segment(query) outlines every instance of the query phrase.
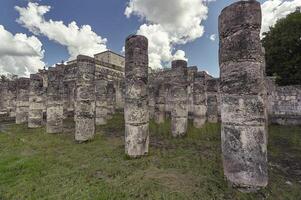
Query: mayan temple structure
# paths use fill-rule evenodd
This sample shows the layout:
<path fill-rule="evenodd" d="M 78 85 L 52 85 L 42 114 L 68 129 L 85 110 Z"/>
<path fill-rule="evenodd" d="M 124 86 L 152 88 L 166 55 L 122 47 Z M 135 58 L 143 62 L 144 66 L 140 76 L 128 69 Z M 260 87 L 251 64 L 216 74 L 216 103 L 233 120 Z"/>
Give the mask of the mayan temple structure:
<path fill-rule="evenodd" d="M 142 156 L 148 154 L 149 142 L 149 117 L 148 102 L 149 104 L 148 95 L 148 41 L 146 37 L 138 35 L 131 35 L 126 39 L 125 50 L 125 82 L 126 86 L 125 95 L 125 105 L 124 109 L 125 125 L 125 153 L 130 157 L 134 158 Z"/>
<path fill-rule="evenodd" d="M 63 110 L 62 89 L 62 70 L 59 68 L 52 68 L 48 70 L 47 77 L 48 82 L 47 93 L 46 113 L 47 115 L 46 125 L 46 129 L 47 133 L 62 133 L 63 129 Z"/>
<path fill-rule="evenodd" d="M 31 74 L 30 77 L 30 82 L 29 101 L 29 106 L 28 123 L 28 127 L 31 128 L 37 128 L 42 126 L 43 124 L 43 110 L 44 104 L 43 97 L 44 93 L 43 82 L 43 78 L 38 74 Z"/>
<path fill-rule="evenodd" d="M 195 80 L 194 82 L 192 94 L 193 94 L 193 121 L 194 127 L 199 128 L 200 128 L 205 124 L 206 120 L 207 107 L 206 102 L 206 89 L 205 76 L 203 72 L 197 72 L 195 76 Z"/>
<path fill-rule="evenodd" d="M 94 59 L 87 56 L 81 55 L 77 57 L 78 70 L 77 72 L 76 87 L 75 110 L 75 140 L 78 142 L 85 142 L 93 139 L 95 134 L 95 100 L 96 100 L 94 83 L 95 77 L 95 63 Z"/>
<path fill-rule="evenodd" d="M 222 134 L 221 132 L 224 173 L 229 182 L 234 186 L 243 191 L 253 191 L 266 186 L 268 182 L 267 149 L 266 107 L 265 103 L 266 95 L 265 83 L 263 71 L 264 57 L 260 39 L 261 17 L 261 10 L 260 3 L 256 1 L 239 1 L 225 8 L 219 17 L 220 49 L 219 54 L 221 82 L 220 88 L 222 101 L 221 105 L 222 125 Z"/>
<path fill-rule="evenodd" d="M 19 78 L 17 81 L 17 86 L 16 84 L 17 89 L 16 106 L 16 124 L 22 124 L 27 122 L 28 120 L 29 101 L 29 88 L 30 80 L 27 78 Z"/>
<path fill-rule="evenodd" d="M 171 80 L 171 89 L 170 93 L 171 97 L 171 130 L 173 137 L 180 137 L 185 135 L 187 131 L 188 121 L 188 103 L 187 80 L 187 62 L 183 60 L 176 60 L 172 62 L 172 70 L 173 76 Z"/>

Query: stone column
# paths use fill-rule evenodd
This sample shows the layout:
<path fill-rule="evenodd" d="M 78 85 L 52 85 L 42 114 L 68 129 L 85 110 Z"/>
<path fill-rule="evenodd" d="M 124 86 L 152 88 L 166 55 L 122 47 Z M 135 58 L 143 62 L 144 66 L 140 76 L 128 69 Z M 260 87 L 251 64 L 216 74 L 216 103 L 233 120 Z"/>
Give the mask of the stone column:
<path fill-rule="evenodd" d="M 15 80 L 10 80 L 12 81 L 8 81 L 8 92 L 6 96 L 8 97 L 6 97 L 8 100 L 8 106 L 7 106 L 9 113 L 9 117 L 16 117 L 16 106 L 17 92 L 17 88 L 16 90 L 17 85 L 17 81 Z"/>
<path fill-rule="evenodd" d="M 149 140 L 149 120 L 148 97 L 148 41 L 146 37 L 138 35 L 131 35 L 126 39 L 125 50 L 125 82 L 126 86 L 125 97 L 125 106 L 124 110 L 125 124 L 125 153 L 130 157 L 134 158 L 142 156 L 148 154 Z"/>
<path fill-rule="evenodd" d="M 123 107 L 123 100 L 122 89 L 121 80 L 116 80 L 115 89 L 116 87 L 116 105 L 118 109 L 124 108 Z"/>
<path fill-rule="evenodd" d="M 219 95 L 218 91 L 219 85 L 219 80 L 217 79 L 211 78 L 206 80 L 206 92 L 207 110 L 207 118 L 208 122 L 213 123 L 217 123 L 219 118 L 218 113 L 218 95 Z"/>
<path fill-rule="evenodd" d="M 187 62 L 183 60 L 176 60 L 172 62 L 172 70 L 173 76 L 171 80 L 171 105 L 171 129 L 173 137 L 180 137 L 186 135 L 188 123 L 188 103 L 187 80 Z"/>
<path fill-rule="evenodd" d="M 96 125 L 105 125 L 107 122 L 108 104 L 107 99 L 107 80 L 103 79 L 99 79 L 95 80 L 96 98 Z"/>
<path fill-rule="evenodd" d="M 193 103 L 194 108 L 193 113 L 193 121 L 194 127 L 199 128 L 200 128 L 205 124 L 206 120 L 207 107 L 206 100 L 206 91 L 205 76 L 203 72 L 197 72 L 194 83 L 193 88 Z"/>
<path fill-rule="evenodd" d="M 31 74 L 30 77 L 30 84 L 29 103 L 29 110 L 28 127 L 31 128 L 37 128 L 42 126 L 43 122 L 43 97 L 44 93 L 43 82 L 43 78 L 38 74 Z"/>
<path fill-rule="evenodd" d="M 114 113 L 115 115 L 116 101 L 116 91 L 114 87 L 114 83 L 111 81 L 110 80 L 107 84 L 107 103 L 108 113 L 107 117 L 108 119 L 112 119 L 113 115 Z"/>
<path fill-rule="evenodd" d="M 28 120 L 29 101 L 29 86 L 30 80 L 27 78 L 19 78 L 17 81 L 17 87 L 16 85 L 17 90 L 16 109 L 16 124 L 22 124 L 27 122 Z"/>
<path fill-rule="evenodd" d="M 266 186 L 268 182 L 267 149 L 266 107 L 265 103 L 266 95 L 266 91 L 264 81 L 263 67 L 264 55 L 262 51 L 260 38 L 261 18 L 261 10 L 260 3 L 256 1 L 239 1 L 224 9 L 219 17 L 220 47 L 219 54 L 221 82 L 221 95 L 222 103 L 221 107 L 222 123 L 222 130 L 221 134 L 223 158 L 224 174 L 231 184 L 243 191 L 253 191 Z"/>
<path fill-rule="evenodd" d="M 193 94 L 195 78 L 198 71 L 197 67 L 195 66 L 190 66 L 192 67 L 188 67 L 188 79 L 187 77 L 188 85 L 187 89 L 188 97 L 188 109 L 189 117 L 194 115 L 194 99 Z"/>
<path fill-rule="evenodd" d="M 47 133 L 62 133 L 63 131 L 63 109 L 62 88 L 62 71 L 57 68 L 50 68 L 47 73 L 48 84 L 47 91 L 46 115 L 46 129 Z"/>
<path fill-rule="evenodd" d="M 165 88 L 163 82 L 162 84 L 156 85 L 155 88 L 155 121 L 157 124 L 164 123 L 165 119 L 165 98 L 166 100 L 165 93 Z"/>
<path fill-rule="evenodd" d="M 149 114 L 151 119 L 154 119 L 155 113 L 155 88 L 152 84 L 152 86 L 149 86 L 148 91 L 149 89 Z"/>
<path fill-rule="evenodd" d="M 1 96 L 0 97 L 2 104 L 1 108 L 1 112 L 2 114 L 6 113 L 7 117 L 15 118 L 16 116 L 16 108 L 17 90 L 17 80 L 2 80 L 1 85 L 2 85 L 0 93 Z"/>
<path fill-rule="evenodd" d="M 77 57 L 78 71 L 77 70 L 76 88 L 75 111 L 75 121 L 76 125 L 75 132 L 75 140 L 81 143 L 93 139 L 95 134 L 95 88 L 94 84 L 95 76 L 95 63 L 94 59 L 87 56 L 81 55 Z"/>

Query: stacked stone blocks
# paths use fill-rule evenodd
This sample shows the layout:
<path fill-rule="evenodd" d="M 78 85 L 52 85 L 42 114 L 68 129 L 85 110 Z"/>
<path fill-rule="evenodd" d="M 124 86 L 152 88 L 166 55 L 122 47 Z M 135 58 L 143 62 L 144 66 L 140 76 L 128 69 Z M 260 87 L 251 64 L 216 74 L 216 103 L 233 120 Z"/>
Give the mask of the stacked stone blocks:
<path fill-rule="evenodd" d="M 266 186 L 268 182 L 267 149 L 266 106 L 266 91 L 264 82 L 263 65 L 264 56 L 262 50 L 260 39 L 261 17 L 261 9 L 260 4 L 256 1 L 239 1 L 224 9 L 219 17 L 220 49 L 219 53 L 221 85 L 220 84 L 221 96 L 222 134 L 221 132 L 224 172 L 226 177 L 233 186 L 245 191 L 253 191 Z"/>
<path fill-rule="evenodd" d="M 37 128 L 42 126 L 43 124 L 43 113 L 44 103 L 43 94 L 44 96 L 43 78 L 38 74 L 31 74 L 30 77 L 30 83 L 29 102 L 29 108 L 28 123 L 28 127 L 31 128 Z"/>
<path fill-rule="evenodd" d="M 171 111 L 171 128 L 172 136 L 175 137 L 180 137 L 186 135 L 188 123 L 188 95 L 187 88 L 188 84 L 187 79 L 187 62 L 183 60 L 176 60 L 172 62 L 172 66 L 173 76 L 171 80 L 172 81 L 171 86 L 171 93 L 170 91 L 172 104 Z"/>
<path fill-rule="evenodd" d="M 88 141 L 93 139 L 95 134 L 95 103 L 96 99 L 94 82 L 95 78 L 95 64 L 94 59 L 87 56 L 81 55 L 77 57 L 77 63 L 78 65 L 77 72 L 75 102 L 75 140 L 80 143 Z"/>
<path fill-rule="evenodd" d="M 125 127 L 125 154 L 132 158 L 136 158 L 148 154 L 149 140 L 149 129 L 148 86 L 148 40 L 144 36 L 136 35 L 131 35 L 126 39 L 125 50 L 125 105 L 124 109 Z"/>

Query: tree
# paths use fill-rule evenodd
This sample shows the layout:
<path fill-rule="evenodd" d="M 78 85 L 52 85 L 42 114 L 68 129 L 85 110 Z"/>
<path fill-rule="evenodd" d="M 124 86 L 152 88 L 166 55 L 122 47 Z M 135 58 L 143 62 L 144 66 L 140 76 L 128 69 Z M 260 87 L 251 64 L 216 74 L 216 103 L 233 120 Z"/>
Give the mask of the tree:
<path fill-rule="evenodd" d="M 270 31 L 263 34 L 262 44 L 265 49 L 266 53 L 265 55 L 266 59 L 266 72 L 267 76 L 276 76 L 276 82 L 280 85 L 301 85 L 301 12 L 296 11 L 285 18 L 278 20 L 275 26 L 270 28 Z"/>

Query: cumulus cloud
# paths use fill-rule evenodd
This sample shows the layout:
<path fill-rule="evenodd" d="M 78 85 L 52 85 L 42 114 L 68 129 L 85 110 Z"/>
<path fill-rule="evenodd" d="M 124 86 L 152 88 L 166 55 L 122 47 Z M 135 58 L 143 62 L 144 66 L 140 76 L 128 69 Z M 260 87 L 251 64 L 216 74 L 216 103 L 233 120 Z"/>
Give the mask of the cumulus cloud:
<path fill-rule="evenodd" d="M 208 9 L 205 3 L 210 1 L 200 0 L 130 0 L 124 14 L 128 17 L 132 15 L 136 15 L 146 22 L 145 24 L 141 25 L 137 33 L 146 36 L 149 40 L 149 53 L 150 67 L 155 68 L 161 68 L 163 64 L 171 61 L 176 56 L 183 55 L 184 51 L 177 52 L 176 55 L 172 55 L 175 46 L 179 44 L 185 44 L 194 40 L 200 37 L 204 34 L 204 28 L 201 24 L 207 17 Z"/>
<path fill-rule="evenodd" d="M 175 54 L 173 56 L 173 60 L 183 60 L 188 61 L 188 60 L 185 56 L 185 52 L 182 50 L 177 50 Z"/>
<path fill-rule="evenodd" d="M 283 1 L 285 0 L 268 0 L 262 4 L 262 16 L 263 14 L 262 27 L 261 32 L 263 33 L 269 31 L 270 27 L 272 27 L 276 24 L 277 20 L 278 20 L 285 17 L 296 10 L 296 8 L 301 6 L 301 0 Z"/>
<path fill-rule="evenodd" d="M 37 35 L 43 35 L 51 40 L 56 42 L 66 47 L 70 55 L 70 59 L 75 58 L 78 54 L 82 54 L 92 56 L 97 53 L 102 52 L 106 50 L 106 44 L 107 40 L 96 34 L 89 25 L 84 25 L 80 27 L 74 21 L 67 25 L 66 25 L 61 21 L 46 20 L 44 15 L 49 12 L 51 8 L 50 6 L 40 5 L 36 3 L 29 2 L 26 8 L 16 6 L 15 8 L 19 13 L 20 15 L 17 21 L 19 23 L 33 33 Z"/>
<path fill-rule="evenodd" d="M 6 30 L 4 26 L 0 25 L 0 36 L 1 40 L 0 45 L 0 74 L 13 74 L 21 76 L 28 76 L 32 73 L 36 73 L 37 71 L 45 66 L 44 62 L 42 60 L 44 56 L 44 51 L 42 48 L 42 44 L 39 39 L 34 36 L 29 37 L 25 34 L 21 33 L 13 34 Z"/>

